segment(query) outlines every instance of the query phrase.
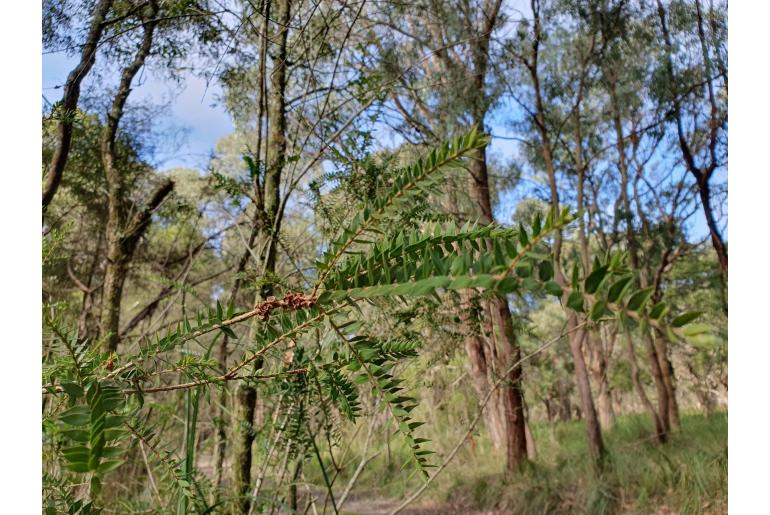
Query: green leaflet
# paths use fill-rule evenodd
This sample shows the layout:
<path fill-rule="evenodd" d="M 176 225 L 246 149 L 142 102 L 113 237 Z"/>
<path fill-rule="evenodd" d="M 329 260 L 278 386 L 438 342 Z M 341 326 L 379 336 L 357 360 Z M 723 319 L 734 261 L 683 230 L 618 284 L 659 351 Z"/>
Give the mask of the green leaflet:
<path fill-rule="evenodd" d="M 646 304 L 648 302 L 654 291 L 654 287 L 650 287 L 638 291 L 631 296 L 627 304 L 627 309 L 634 311 L 638 311 L 642 309 Z"/>
<path fill-rule="evenodd" d="M 609 265 L 603 265 L 605 266 L 600 266 L 590 273 L 588 277 L 585 280 L 585 291 L 590 294 L 595 293 L 599 288 L 608 273 L 609 269 Z"/>
<path fill-rule="evenodd" d="M 379 197 L 365 206 L 341 232 L 340 236 L 332 242 L 323 259 L 323 266 L 319 275 L 323 281 L 326 274 L 357 240 L 374 229 L 380 221 L 397 212 L 416 198 L 437 187 L 441 178 L 440 172 L 460 163 L 462 159 L 488 144 L 488 138 L 480 133 L 474 128 L 466 134 L 458 137 L 434 149 L 410 166 L 398 172 L 389 191 Z"/>
<path fill-rule="evenodd" d="M 678 328 L 683 326 L 696 319 L 702 315 L 702 312 L 696 311 L 684 313 L 676 317 L 671 323 L 671 327 Z"/>

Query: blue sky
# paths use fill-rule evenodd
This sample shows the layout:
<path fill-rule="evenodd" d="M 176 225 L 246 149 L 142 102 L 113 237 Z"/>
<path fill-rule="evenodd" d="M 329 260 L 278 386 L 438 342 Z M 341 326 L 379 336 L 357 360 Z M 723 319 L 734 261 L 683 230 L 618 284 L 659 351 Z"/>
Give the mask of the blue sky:
<path fill-rule="evenodd" d="M 217 85 L 213 84 L 207 89 L 205 80 L 191 75 L 186 76 L 183 81 L 182 90 L 150 74 L 146 74 L 139 86 L 135 88 L 129 100 L 149 100 L 160 101 L 173 95 L 170 118 L 163 123 L 169 122 L 176 128 L 185 129 L 187 133 L 181 148 L 172 153 L 160 151 L 155 163 L 160 170 L 166 170 L 177 167 L 189 167 L 204 170 L 207 164 L 209 156 L 218 140 L 233 131 L 233 126 L 229 117 L 223 108 L 214 104 L 221 91 Z M 43 94 L 51 103 L 61 98 L 62 89 L 53 89 L 64 83 L 69 72 L 76 65 L 76 59 L 68 57 L 61 53 L 43 55 Z M 87 78 L 84 86 L 88 87 L 89 83 Z"/>

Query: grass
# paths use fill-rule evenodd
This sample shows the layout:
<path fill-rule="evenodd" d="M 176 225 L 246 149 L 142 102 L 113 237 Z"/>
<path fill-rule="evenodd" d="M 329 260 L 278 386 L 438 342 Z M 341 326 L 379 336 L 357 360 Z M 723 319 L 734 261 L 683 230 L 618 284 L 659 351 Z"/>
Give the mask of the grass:
<path fill-rule="evenodd" d="M 554 424 L 533 424 L 532 430 L 538 447 L 538 458 L 528 469 L 513 477 L 503 474 L 504 454 L 494 450 L 484 435 L 475 436 L 475 448 L 466 445 L 425 494 L 424 499 L 448 512 L 471 512 L 475 510 L 490 510 L 521 514 L 566 513 L 608 514 L 621 513 L 679 513 L 684 514 L 727 513 L 727 414 L 723 412 L 709 415 L 682 414 L 682 428 L 664 445 L 657 445 L 650 438 L 651 429 L 648 416 L 628 415 L 619 417 L 615 426 L 605 433 L 605 442 L 609 451 L 608 464 L 600 478 L 593 474 L 587 451 L 583 421 Z M 420 480 L 415 476 L 409 476 L 410 468 L 400 470 L 407 451 L 394 444 L 397 438 L 392 442 L 390 460 L 383 445 L 374 449 L 382 451 L 368 466 L 359 479 L 356 490 L 370 493 L 372 497 L 400 499 L 413 490 Z M 434 462 L 439 462 L 461 433 L 463 426 L 444 423 L 431 431 L 435 450 L 440 451 Z"/>

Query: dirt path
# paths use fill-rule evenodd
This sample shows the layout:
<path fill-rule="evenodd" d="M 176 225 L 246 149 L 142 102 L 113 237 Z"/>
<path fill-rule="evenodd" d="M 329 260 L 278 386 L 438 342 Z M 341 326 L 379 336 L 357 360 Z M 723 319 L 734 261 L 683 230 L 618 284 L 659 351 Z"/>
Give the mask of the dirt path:
<path fill-rule="evenodd" d="M 392 512 L 403 501 L 399 499 L 371 498 L 371 496 L 361 495 L 352 498 L 346 501 L 339 514 L 352 515 L 386 515 Z M 416 501 L 400 513 L 407 515 L 496 515 L 496 512 L 488 511 L 471 511 L 458 507 L 428 502 L 422 502 Z"/>

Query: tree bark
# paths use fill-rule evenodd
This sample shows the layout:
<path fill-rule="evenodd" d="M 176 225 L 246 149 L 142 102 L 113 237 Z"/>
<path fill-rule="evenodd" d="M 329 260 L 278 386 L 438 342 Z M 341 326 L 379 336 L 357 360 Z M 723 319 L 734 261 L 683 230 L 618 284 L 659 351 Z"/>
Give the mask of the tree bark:
<path fill-rule="evenodd" d="M 116 352 L 120 337 L 119 331 L 120 309 L 123 288 L 130 264 L 137 244 L 146 229 L 152 214 L 173 189 L 173 182 L 167 179 L 158 187 L 145 207 L 127 224 L 125 219 L 127 211 L 122 172 L 116 165 L 115 148 L 119 124 L 124 112 L 125 104 L 131 91 L 131 83 L 151 52 L 158 8 L 155 0 L 149 3 L 148 19 L 144 22 L 144 32 L 142 41 L 132 61 L 122 72 L 118 88 L 107 117 L 107 122 L 102 132 L 101 145 L 101 156 L 107 184 L 108 214 L 106 228 L 107 254 L 100 326 L 101 336 L 105 338 L 105 351 Z"/>
<path fill-rule="evenodd" d="M 465 348 L 468 359 L 469 376 L 470 376 L 479 399 L 485 398 L 490 388 L 487 363 L 490 358 L 487 357 L 484 342 L 476 329 L 478 323 L 472 319 L 471 312 L 472 307 L 470 292 L 462 292 L 461 297 L 463 301 L 461 306 Z M 502 412 L 498 396 L 493 396 L 484 412 L 484 417 L 493 445 L 495 449 L 502 449 L 505 444 L 505 435 L 506 429 L 504 420 L 501 416 Z"/>
<path fill-rule="evenodd" d="M 632 383 L 642 403 L 650 413 L 654 424 L 654 432 L 656 439 L 659 443 L 664 443 L 667 438 L 667 432 L 664 427 L 663 421 L 647 395 L 641 382 L 640 377 L 638 364 L 631 335 L 627 331 L 626 335 L 627 347 L 631 369 L 631 375 Z"/>
<path fill-rule="evenodd" d="M 105 338 L 105 351 L 116 352 L 120 338 L 120 312 L 123 288 L 137 245 L 147 229 L 152 215 L 173 189 L 174 183 L 167 179 L 159 185 L 142 211 L 135 216 L 123 232 L 118 224 L 108 222 L 107 230 L 108 250 L 102 301 L 102 312 L 100 322 L 101 335 Z"/>
<path fill-rule="evenodd" d="M 656 387 L 658 406 L 658 415 L 662 423 L 663 429 L 667 434 L 670 430 L 669 405 L 668 391 L 663 380 L 663 374 L 659 356 L 651 335 L 648 333 L 643 336 L 647 347 L 649 357 L 650 369 Z"/>
<path fill-rule="evenodd" d="M 61 102 L 61 118 L 57 126 L 56 141 L 52 157 L 48 166 L 42 199 L 42 206 L 44 211 L 53 199 L 58 189 L 67 162 L 72 139 L 73 127 L 73 118 L 76 112 L 80 93 L 80 86 L 83 80 L 87 76 L 94 64 L 99 42 L 105 26 L 104 21 L 114 0 L 101 0 L 94 6 L 89 32 L 82 48 L 80 60 L 78 64 L 70 73 L 65 84 L 63 96 Z"/>
<path fill-rule="evenodd" d="M 234 482 L 238 499 L 238 505 L 239 513 L 248 514 L 251 502 L 249 497 L 252 461 L 252 446 L 255 434 L 253 425 L 254 415 L 254 409 L 256 402 L 256 390 L 251 385 L 240 384 L 237 391 L 237 412 L 235 418 L 238 422 L 234 442 Z"/>
<path fill-rule="evenodd" d="M 259 90 L 258 99 L 256 129 L 257 137 L 255 153 L 257 161 L 262 160 L 262 151 L 264 108 L 266 93 L 265 79 L 267 66 L 266 61 L 270 12 L 270 1 L 262 0 L 259 7 L 263 23 L 260 44 Z M 219 404 L 215 421 L 215 460 L 214 483 L 217 489 L 221 487 L 227 443 L 226 419 L 227 415 L 228 385 L 224 384 L 219 393 Z M 236 279 L 229 298 L 229 304 L 235 303 L 241 284 L 241 275 L 244 271 L 254 251 L 254 244 L 259 234 L 259 226 L 264 208 L 262 187 L 257 174 L 253 179 L 253 185 L 257 200 L 251 231 L 248 242 L 248 248 L 244 249 L 236 270 Z M 228 356 L 228 339 L 225 334 L 218 349 L 218 361 L 223 374 L 228 370 L 227 362 Z M 215 490 L 214 498 L 219 492 Z M 261 419 L 256 422 L 261 424 Z"/>
<path fill-rule="evenodd" d="M 608 376 L 607 358 L 601 337 L 596 330 L 590 330 L 588 334 L 587 340 L 589 344 L 588 355 L 589 355 L 590 371 L 597 393 L 597 406 L 600 425 L 603 430 L 607 430 L 613 426 L 615 421 L 615 415 L 612 400 Z"/>
<path fill-rule="evenodd" d="M 678 430 L 680 427 L 680 421 L 678 405 L 676 398 L 675 377 L 673 366 L 668 356 L 668 346 L 662 335 L 658 334 L 655 329 L 652 336 L 652 338 L 659 364 L 663 385 L 666 391 L 667 397 L 667 416 L 670 430 Z"/>
<path fill-rule="evenodd" d="M 580 399 L 581 410 L 586 423 L 586 431 L 589 449 L 594 467 L 599 471 L 603 469 L 606 452 L 602 436 L 601 427 L 598 418 L 590 386 L 590 382 L 582 348 L 587 334 L 584 329 L 576 329 L 578 325 L 578 319 L 574 313 L 569 313 L 568 318 L 568 328 L 570 332 L 569 343 L 575 366 L 576 383 Z"/>
<path fill-rule="evenodd" d="M 277 0 L 276 24 L 279 30 L 271 40 L 277 47 L 272 59 L 273 66 L 268 104 L 268 114 L 269 124 L 266 150 L 267 162 L 263 191 L 264 210 L 260 213 L 261 219 L 257 225 L 259 229 L 257 240 L 267 242 L 260 257 L 263 274 L 267 280 L 275 273 L 275 266 L 278 234 L 280 230 L 281 220 L 279 214 L 281 178 L 286 158 L 286 122 L 285 105 L 287 42 L 290 18 L 290 0 Z M 241 497 L 248 491 L 250 484 L 250 471 L 252 451 L 251 445 L 239 447 L 235 457 L 235 486 Z M 238 402 L 241 406 L 240 413 L 252 420 L 256 401 L 256 392 L 250 387 L 244 385 L 245 390 L 252 390 L 238 396 Z M 266 280 L 260 291 L 262 299 L 272 295 L 273 285 Z M 248 513 L 249 499 L 244 498 L 245 508 L 244 513 Z"/>
<path fill-rule="evenodd" d="M 527 451 L 526 428 L 522 394 L 522 368 L 519 366 L 508 373 L 508 383 L 500 389 L 499 400 L 496 404 L 501 411 L 499 424 L 505 428 L 504 432 L 506 448 L 506 470 L 513 471 L 520 469 L 527 459 Z M 487 368 L 494 374 L 506 373 L 509 367 L 520 360 L 520 350 L 515 338 L 511 316 L 506 298 L 496 296 L 488 302 L 485 311 L 491 314 L 492 336 L 489 340 L 489 352 L 485 353 L 488 359 Z M 472 162 L 469 169 L 472 195 L 479 207 L 481 222 L 487 224 L 493 222 L 489 183 L 485 149 L 481 149 Z"/>
<path fill-rule="evenodd" d="M 590 386 L 590 382 L 582 349 L 586 331 L 576 328 L 579 324 L 577 314 L 571 311 L 568 314 L 569 345 L 575 367 L 575 378 L 580 400 L 581 413 L 585 419 L 588 443 L 593 465 L 598 470 L 602 470 L 606 452 Z M 532 6 L 534 17 L 534 37 L 531 58 L 524 62 L 532 81 L 535 99 L 534 121 L 541 138 L 541 151 L 547 175 L 550 194 L 551 208 L 555 215 L 560 212 L 560 202 L 552 151 L 551 139 L 546 122 L 546 114 L 542 96 L 538 66 L 539 46 L 542 38 L 539 6 L 533 1 Z M 562 270 L 561 254 L 563 237 L 560 230 L 555 233 L 553 248 L 553 257 L 556 281 L 563 287 L 569 284 Z M 565 294 L 561 304 L 566 305 L 568 296 Z"/>

